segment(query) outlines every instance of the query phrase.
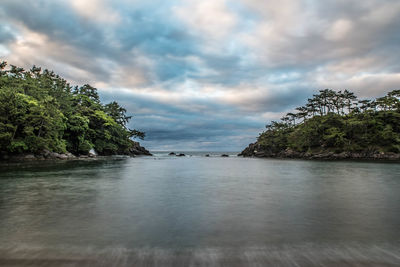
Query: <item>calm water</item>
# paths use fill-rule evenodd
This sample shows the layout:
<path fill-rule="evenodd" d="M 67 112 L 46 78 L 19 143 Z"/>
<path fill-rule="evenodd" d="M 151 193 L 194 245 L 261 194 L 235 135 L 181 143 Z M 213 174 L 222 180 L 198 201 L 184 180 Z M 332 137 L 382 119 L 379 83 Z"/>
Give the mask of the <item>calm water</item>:
<path fill-rule="evenodd" d="M 359 263 L 386 266 L 400 265 L 400 163 L 328 162 L 239 158 L 204 157 L 202 153 L 180 158 L 158 153 L 154 157 L 118 158 L 89 161 L 46 162 L 0 167 L 0 265 L 28 265 L 57 266 L 105 265 L 144 265 L 195 266 L 210 265 L 221 266 L 248 265 L 261 266 L 265 263 L 286 266 L 305 265 L 344 266 Z"/>

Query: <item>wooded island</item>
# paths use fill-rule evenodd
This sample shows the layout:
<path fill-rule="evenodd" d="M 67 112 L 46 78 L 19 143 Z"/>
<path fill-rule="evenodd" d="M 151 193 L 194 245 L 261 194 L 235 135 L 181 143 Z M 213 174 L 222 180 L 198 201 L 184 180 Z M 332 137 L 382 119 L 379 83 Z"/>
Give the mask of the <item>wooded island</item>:
<path fill-rule="evenodd" d="M 64 79 L 57 75 L 53 71 L 45 70 L 35 66 L 28 70 L 11 65 L 7 70 L 7 62 L 1 62 L 0 70 L 0 158 L 5 159 L 23 155 L 27 158 L 44 158 L 51 157 L 62 158 L 83 155 L 88 155 L 91 150 L 101 155 L 123 154 L 127 155 L 142 154 L 150 154 L 144 148 L 140 147 L 139 143 L 132 141 L 132 137 L 144 138 L 145 134 L 137 130 L 131 130 L 126 127 L 131 117 L 126 115 L 126 110 L 116 102 L 101 104 L 97 89 L 87 84 L 80 86 L 72 86 Z"/>
<path fill-rule="evenodd" d="M 250 145 L 238 155 L 245 156 L 294 158 L 327 159 L 344 159 L 348 158 L 361 159 L 400 159 L 400 90 L 395 90 L 382 97 L 372 100 L 365 99 L 360 100 L 349 90 L 337 91 L 326 89 L 320 91 L 308 100 L 307 104 L 296 108 L 296 112 L 287 114 L 279 121 L 274 121 L 266 126 L 267 130 L 260 134 L 256 143 Z"/>

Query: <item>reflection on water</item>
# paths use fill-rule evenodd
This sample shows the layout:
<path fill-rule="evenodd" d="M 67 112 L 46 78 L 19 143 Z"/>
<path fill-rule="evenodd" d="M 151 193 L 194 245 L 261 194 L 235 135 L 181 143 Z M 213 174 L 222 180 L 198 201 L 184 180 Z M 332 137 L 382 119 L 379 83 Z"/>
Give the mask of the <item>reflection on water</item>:
<path fill-rule="evenodd" d="M 0 265 L 56 265 L 65 264 L 90 265 L 94 259 L 97 265 L 111 261 L 125 263 L 138 262 L 142 265 L 156 265 L 157 260 L 163 262 L 161 266 L 183 262 L 187 265 L 219 265 L 277 263 L 287 266 L 324 262 L 328 266 L 348 261 L 387 264 L 400 264 L 400 164 L 353 162 L 325 162 L 286 160 L 246 159 L 236 157 L 222 158 L 218 156 L 207 158 L 198 154 L 181 158 L 158 154 L 154 157 L 111 159 L 51 163 L 47 162 L 0 167 Z M 62 261 L 56 264 L 50 260 Z"/>

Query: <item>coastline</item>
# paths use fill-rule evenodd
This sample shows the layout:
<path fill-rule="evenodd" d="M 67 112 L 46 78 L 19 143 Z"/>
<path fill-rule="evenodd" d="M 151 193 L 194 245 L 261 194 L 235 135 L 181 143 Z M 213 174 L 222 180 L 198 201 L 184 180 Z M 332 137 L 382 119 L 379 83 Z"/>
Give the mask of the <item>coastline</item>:
<path fill-rule="evenodd" d="M 269 158 L 290 159 L 320 160 L 356 160 L 379 161 L 385 161 L 400 162 L 400 154 L 392 152 L 380 152 L 376 151 L 368 152 L 350 152 L 346 151 L 344 152 L 336 153 L 332 151 L 324 150 L 313 152 L 298 152 L 288 148 L 284 150 L 278 152 L 268 151 L 267 149 L 263 148 L 257 143 L 252 143 L 240 153 L 237 155 L 244 157 Z"/>
<path fill-rule="evenodd" d="M 95 153 L 90 152 L 86 155 L 75 155 L 69 152 L 63 153 L 58 153 L 47 150 L 40 151 L 39 153 L 24 153 L 11 155 L 7 154 L 0 154 L 0 162 L 14 162 L 37 161 L 46 161 L 69 160 L 88 160 L 92 159 L 103 158 L 111 156 L 124 156 L 128 157 L 145 156 L 152 156 L 152 154 L 145 148 L 141 146 L 139 142 L 133 142 L 133 146 L 126 153 L 118 154 L 102 155 L 98 155 Z"/>

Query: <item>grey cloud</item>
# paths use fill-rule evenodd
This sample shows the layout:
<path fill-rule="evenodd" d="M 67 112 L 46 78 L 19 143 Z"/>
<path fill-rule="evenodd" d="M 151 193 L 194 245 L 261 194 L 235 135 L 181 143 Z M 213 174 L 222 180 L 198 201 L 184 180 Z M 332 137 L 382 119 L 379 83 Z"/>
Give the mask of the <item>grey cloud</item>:
<path fill-rule="evenodd" d="M 2 24 L 0 28 L 0 44 L 10 51 L 10 57 L 18 62 L 9 62 L 29 67 L 34 64 L 53 69 L 73 82 L 98 84 L 102 99 L 106 102 L 117 100 L 135 116 L 130 126 L 148 132 L 148 138 L 145 144 L 152 148 L 172 146 L 176 144 L 193 148 L 200 146 L 223 149 L 229 147 L 237 150 L 255 138 L 269 119 L 304 103 L 316 90 L 326 88 L 355 90 L 362 97 L 379 96 L 391 89 L 398 89 L 400 66 L 400 36 L 398 32 L 400 25 L 400 4 L 393 0 L 350 0 L 304 1 L 286 0 L 274 3 L 252 0 L 226 1 L 227 11 L 234 22 L 223 29 L 223 38 L 197 29 L 173 15 L 174 6 L 188 5 L 190 12 L 190 2 L 180 1 L 111 1 L 113 11 L 120 19 L 115 23 L 106 23 L 100 19 L 90 19 L 77 12 L 65 1 L 3 0 L 0 7 Z M 31 33 L 38 33 L 46 37 L 44 44 L 26 43 L 29 52 L 18 51 L 19 39 Z M 206 95 L 208 86 L 212 89 L 209 97 L 196 97 L 195 89 Z M 201 25 L 203 30 L 217 28 L 221 25 Z M 186 87 L 181 85 L 189 82 L 193 84 Z"/>
<path fill-rule="evenodd" d="M 209 115 L 197 112 L 192 112 L 185 110 L 154 100 L 138 97 L 132 94 L 109 93 L 101 91 L 102 100 L 107 103 L 108 101 L 115 100 L 122 104 L 130 110 L 134 110 L 133 117 L 129 127 L 138 129 L 146 132 L 146 137 L 144 143 L 153 149 L 161 148 L 169 143 L 191 144 L 205 142 L 209 143 L 209 149 L 219 150 L 230 150 L 239 150 L 239 146 L 243 146 L 249 139 L 253 139 L 263 128 L 265 123 L 260 118 L 249 119 L 248 114 L 244 113 L 237 109 L 217 107 L 219 104 L 208 103 L 208 107 L 210 111 Z M 227 148 L 223 143 L 233 136 L 238 137 L 241 141 L 240 145 L 233 146 L 230 143 Z M 246 130 L 251 129 L 250 133 Z"/>
<path fill-rule="evenodd" d="M 3 25 L 1 25 L 0 28 L 0 43 L 7 44 L 7 43 L 15 41 L 16 37 L 14 35 L 11 31 L 11 30 L 6 27 Z"/>

